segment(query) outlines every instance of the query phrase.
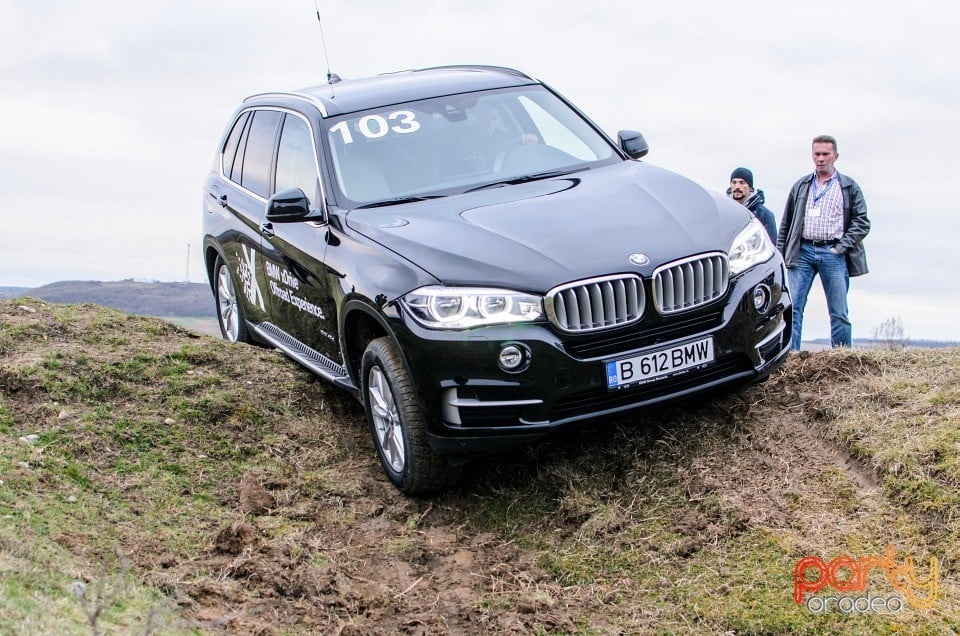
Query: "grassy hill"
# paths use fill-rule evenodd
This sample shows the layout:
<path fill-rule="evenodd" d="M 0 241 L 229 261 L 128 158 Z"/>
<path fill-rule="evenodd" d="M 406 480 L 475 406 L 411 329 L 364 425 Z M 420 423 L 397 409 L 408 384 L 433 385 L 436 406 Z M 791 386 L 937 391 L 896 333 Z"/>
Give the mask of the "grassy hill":
<path fill-rule="evenodd" d="M 215 304 L 209 285 L 197 283 L 157 282 L 145 282 L 132 280 L 116 281 L 60 281 L 32 289 L 20 288 L 0 288 L 0 298 L 8 298 L 16 296 L 28 296 L 58 303 L 92 303 L 139 315 L 170 317 L 215 317 Z"/>
<path fill-rule="evenodd" d="M 66 306 L 21 299 L 0 304 L 0 634 L 132 633 L 389 634 L 533 633 L 940 634 L 960 631 L 960 390 L 960 349 L 800 352 L 765 385 L 599 424 L 466 467 L 460 486 L 442 496 L 420 500 L 401 498 L 380 474 L 359 405 L 274 352 L 197 335 L 167 322 L 88 305 Z M 910 602 L 898 612 L 816 612 L 794 601 L 794 567 L 802 557 L 884 557 L 889 545 L 896 551 L 889 578 L 877 567 L 863 581 L 872 597 L 892 597 L 899 588 Z M 803 599 L 843 595 L 826 588 Z M 852 569 L 838 570 L 841 588 Z M 931 557 L 940 571 L 931 577 Z"/>

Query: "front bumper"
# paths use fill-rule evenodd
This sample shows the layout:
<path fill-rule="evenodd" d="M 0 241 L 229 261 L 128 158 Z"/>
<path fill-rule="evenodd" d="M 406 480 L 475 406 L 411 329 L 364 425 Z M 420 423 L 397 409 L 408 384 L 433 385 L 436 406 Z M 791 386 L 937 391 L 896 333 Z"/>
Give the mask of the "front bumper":
<path fill-rule="evenodd" d="M 431 423 L 429 439 L 433 451 L 443 454 L 475 454 L 529 442 L 559 427 L 683 397 L 729 383 L 762 380 L 783 363 L 790 348 L 792 305 L 785 287 L 785 272 L 778 258 L 733 278 L 725 298 L 688 312 L 662 318 L 652 310 L 637 324 L 593 334 L 563 335 L 545 323 L 488 327 L 462 331 L 429 330 L 404 315 L 395 321 L 395 332 Z M 612 391 L 607 389 L 604 361 L 651 352 L 706 336 L 713 337 L 714 362 L 637 386 Z M 497 365 L 499 350 L 506 343 L 519 344 L 530 352 L 530 363 L 522 372 L 508 373 Z M 754 308 L 753 291 L 760 284 L 770 289 L 770 305 L 761 312 Z"/>

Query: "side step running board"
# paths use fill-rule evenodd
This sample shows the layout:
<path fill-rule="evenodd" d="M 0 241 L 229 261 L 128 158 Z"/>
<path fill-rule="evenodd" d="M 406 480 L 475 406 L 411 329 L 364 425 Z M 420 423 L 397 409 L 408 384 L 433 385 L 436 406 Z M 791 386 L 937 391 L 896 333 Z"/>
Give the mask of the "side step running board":
<path fill-rule="evenodd" d="M 271 323 L 264 323 L 256 324 L 247 322 L 248 327 L 261 339 L 269 343 L 312 372 L 337 386 L 348 390 L 357 395 L 358 389 L 343 366 L 331 360 L 288 334 Z"/>

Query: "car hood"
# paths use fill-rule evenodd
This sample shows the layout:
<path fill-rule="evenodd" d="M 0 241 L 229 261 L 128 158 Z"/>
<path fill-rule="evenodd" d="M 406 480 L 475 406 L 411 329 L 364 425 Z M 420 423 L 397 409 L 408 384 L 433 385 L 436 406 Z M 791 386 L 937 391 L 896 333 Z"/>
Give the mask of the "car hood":
<path fill-rule="evenodd" d="M 562 283 L 615 273 L 636 272 L 648 277 L 657 266 L 686 256 L 713 251 L 727 252 L 736 233 L 748 223 L 749 212 L 719 194 L 711 194 L 693 182 L 674 173 L 639 162 L 629 161 L 562 177 L 384 208 L 351 211 L 347 216 L 348 226 L 424 269 L 443 284 L 493 286 L 542 293 Z M 630 254 L 643 253 L 650 261 L 641 267 L 630 263 Z"/>

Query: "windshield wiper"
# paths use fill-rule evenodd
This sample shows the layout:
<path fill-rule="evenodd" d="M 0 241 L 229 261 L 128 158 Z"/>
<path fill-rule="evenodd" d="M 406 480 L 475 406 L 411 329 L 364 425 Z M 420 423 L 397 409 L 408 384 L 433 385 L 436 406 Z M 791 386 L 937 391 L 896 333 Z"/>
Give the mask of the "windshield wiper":
<path fill-rule="evenodd" d="M 412 202 L 416 202 L 439 198 L 442 198 L 443 195 L 427 195 L 423 196 L 413 196 L 394 198 L 362 205 L 353 209 L 365 209 L 389 206 L 394 205 Z"/>
<path fill-rule="evenodd" d="M 589 165 L 571 169 L 565 169 L 546 171 L 512 178 L 500 181 L 489 183 L 466 190 L 464 193 L 472 192 L 494 187 L 501 187 L 507 185 L 515 185 L 560 176 L 566 175 L 590 169 Z"/>

